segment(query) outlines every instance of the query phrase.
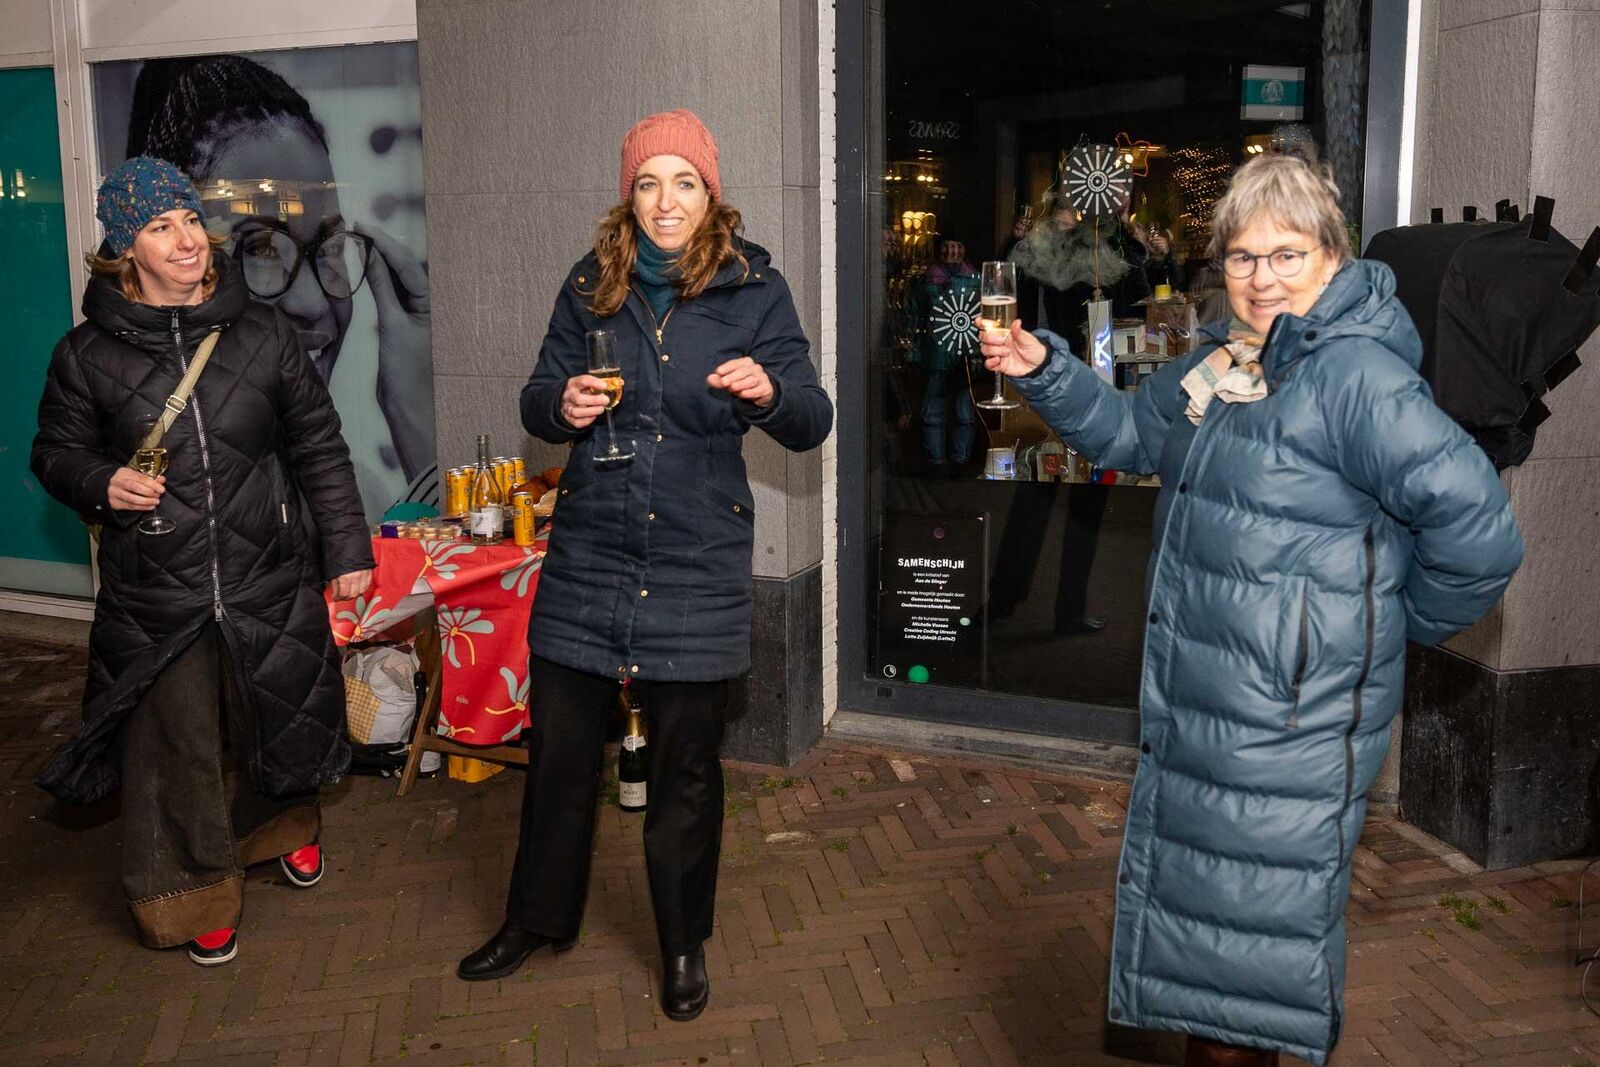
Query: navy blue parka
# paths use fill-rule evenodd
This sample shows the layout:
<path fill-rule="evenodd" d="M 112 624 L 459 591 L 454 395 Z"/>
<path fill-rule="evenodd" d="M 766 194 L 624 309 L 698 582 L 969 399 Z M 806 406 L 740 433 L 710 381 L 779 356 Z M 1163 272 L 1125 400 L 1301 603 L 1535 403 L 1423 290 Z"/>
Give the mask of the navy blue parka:
<path fill-rule="evenodd" d="M 797 453 L 820 446 L 832 428 L 832 404 L 820 386 L 788 286 L 762 247 L 740 241 L 745 263 L 730 259 L 698 298 L 676 302 L 660 322 L 636 289 L 620 311 L 602 320 L 590 308 L 600 272 L 593 252 L 573 267 L 562 286 L 534 371 L 520 396 L 523 425 L 535 438 L 575 444 L 559 486 L 550 543 L 529 625 L 533 654 L 591 674 L 664 681 L 715 681 L 736 677 L 749 669 L 755 508 L 742 453 L 743 436 L 753 425 Z M 631 462 L 597 466 L 593 457 L 607 445 L 606 419 L 575 431 L 559 413 L 567 379 L 587 372 L 585 333 L 594 329 L 613 330 L 625 385 L 622 401 L 613 414 L 617 436 L 637 454 Z M 708 386 L 707 377 L 719 364 L 748 355 L 771 377 L 776 395 L 764 409 Z"/>

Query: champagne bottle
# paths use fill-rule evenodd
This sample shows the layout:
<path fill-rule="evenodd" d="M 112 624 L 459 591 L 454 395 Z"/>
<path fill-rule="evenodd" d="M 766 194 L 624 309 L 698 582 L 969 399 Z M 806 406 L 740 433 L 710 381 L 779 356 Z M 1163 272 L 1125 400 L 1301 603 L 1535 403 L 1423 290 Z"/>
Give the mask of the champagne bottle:
<path fill-rule="evenodd" d="M 618 758 L 619 806 L 623 811 L 636 812 L 645 810 L 647 806 L 647 792 L 646 769 L 647 754 L 642 710 L 636 686 L 624 682 L 622 699 L 627 711 L 627 725 Z"/>
<path fill-rule="evenodd" d="M 478 436 L 479 461 L 471 492 L 469 518 L 469 527 L 473 542 L 479 544 L 495 544 L 502 539 L 506 496 L 490 457 L 488 434 Z"/>

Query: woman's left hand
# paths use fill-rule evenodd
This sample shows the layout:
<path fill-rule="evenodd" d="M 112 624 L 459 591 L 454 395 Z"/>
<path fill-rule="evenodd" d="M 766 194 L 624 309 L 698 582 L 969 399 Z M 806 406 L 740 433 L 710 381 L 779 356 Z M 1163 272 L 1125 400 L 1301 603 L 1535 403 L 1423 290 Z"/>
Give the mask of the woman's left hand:
<path fill-rule="evenodd" d="M 370 568 L 346 573 L 329 582 L 330 594 L 334 600 L 345 600 L 354 598 L 367 592 L 371 585 L 373 572 Z"/>
<path fill-rule="evenodd" d="M 714 388 L 725 390 L 735 397 L 765 409 L 771 402 L 774 394 L 773 382 L 762 366 L 749 356 L 725 362 L 707 377 L 708 384 Z"/>

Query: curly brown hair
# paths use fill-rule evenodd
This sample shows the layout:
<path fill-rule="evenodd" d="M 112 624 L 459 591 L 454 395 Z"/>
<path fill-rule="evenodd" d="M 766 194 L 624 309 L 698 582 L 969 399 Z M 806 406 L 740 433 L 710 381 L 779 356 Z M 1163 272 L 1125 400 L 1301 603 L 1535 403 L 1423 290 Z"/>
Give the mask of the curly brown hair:
<path fill-rule="evenodd" d="M 139 280 L 137 268 L 131 256 L 105 257 L 92 252 L 85 255 L 86 265 L 92 275 L 112 277 L 116 280 L 124 297 L 131 302 L 143 303 L 143 295 Z M 207 237 L 212 257 L 202 280 L 202 291 L 206 299 L 214 292 L 219 276 L 217 258 L 229 239 L 225 237 L 208 232 Z"/>
<path fill-rule="evenodd" d="M 678 277 L 676 287 L 681 299 L 693 299 L 704 291 L 724 264 L 736 259 L 748 274 L 749 264 L 735 243 L 735 236 L 742 228 L 742 218 L 738 209 L 712 199 L 702 224 L 690 237 L 677 261 Z M 637 255 L 637 225 L 631 201 L 623 201 L 609 211 L 597 228 L 594 249 L 600 263 L 600 277 L 592 295 L 591 308 L 598 317 L 606 318 L 618 312 L 626 300 Z"/>

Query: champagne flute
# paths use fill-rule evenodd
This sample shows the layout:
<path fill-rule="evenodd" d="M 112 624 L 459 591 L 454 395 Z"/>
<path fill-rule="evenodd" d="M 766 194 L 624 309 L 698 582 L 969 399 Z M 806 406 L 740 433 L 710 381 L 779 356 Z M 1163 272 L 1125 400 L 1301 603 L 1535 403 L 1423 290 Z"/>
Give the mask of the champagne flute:
<path fill-rule="evenodd" d="M 1017 316 L 1017 289 L 1015 264 L 1009 261 L 987 261 L 982 264 L 980 296 L 980 321 L 982 329 L 993 334 L 1008 334 Z M 988 410 L 1007 410 L 1016 408 L 1020 405 L 1004 396 L 1004 376 L 996 370 L 993 397 L 976 403 L 977 407 Z"/>
<path fill-rule="evenodd" d="M 160 477 L 168 467 L 168 454 L 163 442 L 164 434 L 160 427 L 160 414 L 147 414 L 139 418 L 139 443 L 128 466 L 152 478 Z M 140 533 L 155 536 L 167 534 L 176 529 L 176 523 L 159 514 L 159 500 L 157 506 L 135 526 Z"/>
<path fill-rule="evenodd" d="M 586 335 L 586 340 L 589 374 L 603 380 L 608 403 L 605 412 L 609 442 L 605 451 L 593 459 L 598 464 L 616 463 L 633 459 L 635 454 L 632 450 L 624 452 L 619 449 L 614 426 L 612 412 L 620 403 L 623 387 L 623 380 L 619 360 L 615 351 L 615 334 L 608 330 L 591 330 Z"/>

